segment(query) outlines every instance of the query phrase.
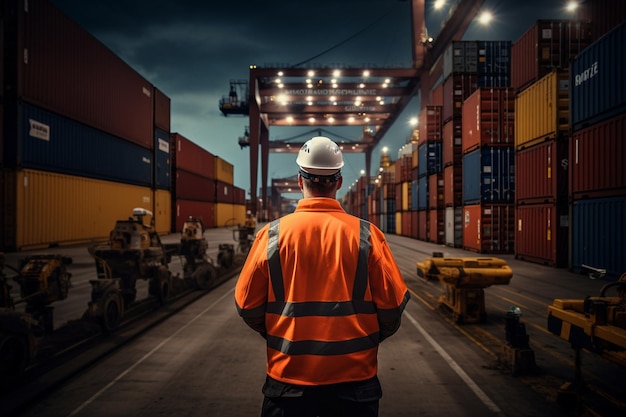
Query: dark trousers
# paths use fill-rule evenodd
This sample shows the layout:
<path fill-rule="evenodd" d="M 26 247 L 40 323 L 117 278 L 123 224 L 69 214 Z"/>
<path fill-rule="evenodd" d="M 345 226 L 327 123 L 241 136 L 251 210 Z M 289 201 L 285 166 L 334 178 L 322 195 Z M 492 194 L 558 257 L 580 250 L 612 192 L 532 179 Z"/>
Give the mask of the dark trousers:
<path fill-rule="evenodd" d="M 264 398 L 261 417 L 336 417 L 356 416 L 363 417 L 378 417 L 379 400 L 382 396 L 381 386 L 377 377 L 364 381 L 318 386 L 303 386 L 283 383 L 273 379 L 268 376 L 263 388 Z"/>

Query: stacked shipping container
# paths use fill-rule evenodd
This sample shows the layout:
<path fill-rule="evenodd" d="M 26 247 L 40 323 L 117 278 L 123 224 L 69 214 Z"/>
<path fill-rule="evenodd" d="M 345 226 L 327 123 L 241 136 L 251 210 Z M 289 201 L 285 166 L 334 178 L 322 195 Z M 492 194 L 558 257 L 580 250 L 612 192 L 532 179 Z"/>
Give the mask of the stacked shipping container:
<path fill-rule="evenodd" d="M 212 180 L 203 191 L 194 190 L 195 180 L 174 182 L 170 137 L 170 99 L 97 40 L 46 0 L 1 2 L 0 47 L 3 59 L 0 75 L 2 97 L 0 110 L 0 250 L 13 250 L 106 239 L 115 220 L 127 218 L 136 206 L 153 211 L 156 231 L 167 234 L 173 230 L 173 184 L 184 194 L 210 195 L 218 208 L 205 219 L 210 225 L 224 222 L 222 216 L 243 223 L 245 216 L 245 192 L 233 186 L 233 166 L 217 157 L 211 175 Z M 187 207 L 186 215 L 200 215 L 203 207 Z"/>
<path fill-rule="evenodd" d="M 245 223 L 245 191 L 233 185 L 234 168 L 231 164 L 194 143 L 179 133 L 171 133 L 171 140 L 175 177 L 172 189 L 175 203 L 172 222 L 175 226 L 175 231 L 181 231 L 184 223 L 190 216 L 202 217 L 205 227 L 216 227 L 233 226 Z"/>
<path fill-rule="evenodd" d="M 9 250 L 105 238 L 116 219 L 128 217 L 134 207 L 145 207 L 153 212 L 157 232 L 170 231 L 169 153 L 162 132 L 169 127 L 169 99 L 107 48 L 45 0 L 25 2 L 3 2 L 2 48 L 3 56 L 3 97 L 2 178 L 3 182 L 2 247 Z M 155 96 L 157 96 L 159 114 L 155 117 Z"/>
<path fill-rule="evenodd" d="M 515 104 L 515 137 L 517 184 L 516 191 L 515 254 L 517 258 L 553 266 L 563 266 L 567 264 L 569 233 L 569 221 L 567 193 L 569 130 L 569 62 L 591 42 L 591 35 L 588 23 L 568 20 L 539 20 L 512 45 L 512 80 L 517 92 Z"/>
<path fill-rule="evenodd" d="M 514 234 L 513 230 L 515 186 L 514 157 L 513 149 L 514 137 L 514 91 L 509 87 L 480 87 L 466 99 L 462 106 L 463 202 L 463 249 L 482 253 L 512 253 L 514 246 Z"/>
<path fill-rule="evenodd" d="M 462 145 L 464 125 L 471 122 L 464 122 L 463 106 L 465 101 L 479 88 L 488 87 L 507 87 L 510 83 L 510 41 L 454 41 L 444 54 L 444 62 L 442 90 L 442 105 L 443 123 L 442 127 L 443 143 L 443 176 L 445 233 L 444 241 L 447 246 L 462 247 L 464 226 L 462 213 L 463 209 L 463 158 Z M 473 114 L 470 121 L 474 121 L 478 118 Z"/>
<path fill-rule="evenodd" d="M 585 265 L 606 270 L 609 277 L 616 278 L 626 271 L 626 171 L 623 166 L 626 159 L 626 145 L 623 140 L 626 135 L 626 91 L 623 87 L 626 70 L 626 56 L 622 48 L 626 41 L 626 23 L 622 23 L 603 36 L 579 54 L 571 64 L 570 79 L 570 105 L 572 134 L 569 145 L 569 188 L 572 216 L 572 230 L 571 267 L 575 270 L 583 270 Z"/>

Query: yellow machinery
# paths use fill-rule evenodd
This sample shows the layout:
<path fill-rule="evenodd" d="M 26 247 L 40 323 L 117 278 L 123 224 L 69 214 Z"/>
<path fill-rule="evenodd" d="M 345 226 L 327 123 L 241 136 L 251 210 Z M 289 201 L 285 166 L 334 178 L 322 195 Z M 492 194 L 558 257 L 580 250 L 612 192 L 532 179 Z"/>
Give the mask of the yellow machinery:
<path fill-rule="evenodd" d="M 598 355 L 604 359 L 617 365 L 626 368 L 626 272 L 616 281 L 603 285 L 599 296 L 589 296 L 584 299 L 554 299 L 552 305 L 548 305 L 548 316 L 547 327 L 550 332 L 571 343 L 575 351 L 575 373 L 573 386 L 566 383 L 562 388 L 563 404 L 571 403 L 567 394 L 575 394 L 578 411 L 582 411 L 582 391 L 581 350 L 583 349 Z M 615 289 L 618 296 L 609 296 L 605 293 L 610 289 Z"/>
<path fill-rule="evenodd" d="M 33 255 L 21 260 L 18 268 L 11 267 L 4 262 L 4 254 L 0 252 L 0 386 L 3 386 L 20 375 L 37 354 L 38 341 L 45 336 L 52 334 L 54 330 L 52 303 L 66 299 L 71 285 L 71 274 L 67 270 L 67 265 L 72 264 L 72 258 L 51 254 Z M 12 278 L 20 287 L 20 299 L 13 300 L 8 276 L 3 272 L 6 266 L 18 275 Z M 21 304 L 25 304 L 24 312 L 20 312 L 15 308 Z"/>
<path fill-rule="evenodd" d="M 454 258 L 444 257 L 439 253 L 434 253 L 432 258 L 427 258 L 421 262 L 417 262 L 417 275 L 425 279 L 438 279 L 444 286 L 444 292 L 439 299 L 439 303 L 452 310 L 456 322 L 474 323 L 482 321 L 486 317 L 484 297 L 484 288 L 494 285 L 508 285 L 512 277 L 512 270 L 504 260 L 498 258 L 484 257 L 464 257 Z"/>
<path fill-rule="evenodd" d="M 552 305 L 548 306 L 548 330 L 554 334 L 570 342 L 574 348 L 581 348 L 603 356 L 607 359 L 626 367 L 626 272 L 617 281 L 606 284 L 602 289 L 599 296 L 589 296 L 582 300 L 576 299 L 554 299 Z M 611 288 L 616 288 L 617 296 L 607 296 L 606 292 Z"/>

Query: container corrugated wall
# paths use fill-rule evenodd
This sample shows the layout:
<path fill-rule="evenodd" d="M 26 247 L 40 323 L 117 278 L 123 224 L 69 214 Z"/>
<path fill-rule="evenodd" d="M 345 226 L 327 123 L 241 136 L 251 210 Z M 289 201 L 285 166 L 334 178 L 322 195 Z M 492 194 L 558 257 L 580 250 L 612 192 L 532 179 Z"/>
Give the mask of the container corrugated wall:
<path fill-rule="evenodd" d="M 626 160 L 626 141 L 624 135 L 626 131 L 626 113 L 575 132 L 571 138 L 569 163 L 570 177 L 569 187 L 571 197 L 575 199 L 587 196 L 596 197 L 614 195 L 624 195 L 626 191 L 626 170 L 623 165 Z"/>
<path fill-rule="evenodd" d="M 234 165 L 216 155 L 215 160 L 215 171 L 214 178 L 225 183 L 230 184 L 234 184 Z"/>
<path fill-rule="evenodd" d="M 480 146 L 514 146 L 514 103 L 515 95 L 512 89 L 506 88 L 479 88 L 466 99 L 462 108 L 462 152 L 467 153 Z"/>
<path fill-rule="evenodd" d="M 176 172 L 176 192 L 175 197 L 176 199 L 212 202 L 216 202 L 216 193 L 215 189 L 216 181 L 213 179 L 207 178 L 194 173 L 189 172 L 179 168 Z"/>
<path fill-rule="evenodd" d="M 172 167 L 171 162 L 171 153 L 170 138 L 169 140 L 170 133 L 163 130 L 157 127 L 155 131 L 154 162 L 154 188 L 170 190 L 171 184 L 171 171 Z"/>
<path fill-rule="evenodd" d="M 515 229 L 514 231 L 515 209 L 512 205 L 490 204 L 476 204 L 463 207 L 463 248 L 472 251 L 480 253 L 513 253 L 514 249 Z"/>
<path fill-rule="evenodd" d="M 173 222 L 175 227 L 174 231 L 181 232 L 185 221 L 190 217 L 197 217 L 202 218 L 205 228 L 211 228 L 215 227 L 215 202 L 194 201 L 179 198 L 175 200 L 173 218 Z"/>
<path fill-rule="evenodd" d="M 570 113 L 572 130 L 576 131 L 590 125 L 615 116 L 626 111 L 626 88 L 624 88 L 624 74 L 626 74 L 626 55 L 623 48 L 626 43 L 626 21 L 595 42 L 579 54 L 571 65 L 570 78 Z"/>
<path fill-rule="evenodd" d="M 152 186 L 152 154 L 151 150 L 56 114 L 28 104 L 19 105 L 20 130 L 21 134 L 14 143 L 16 151 L 12 156 L 10 166 L 44 170 L 111 181 L 124 182 L 148 187 Z"/>
<path fill-rule="evenodd" d="M 464 155 L 463 162 L 463 204 L 470 204 L 482 202 L 514 202 L 515 196 L 515 179 L 513 147 L 488 147 L 484 146 Z"/>
<path fill-rule="evenodd" d="M 516 206 L 515 253 L 516 258 L 558 267 L 567 266 L 568 254 L 569 223 L 568 216 L 568 208 L 566 204 L 561 205 L 553 204 L 535 204 L 531 205 Z"/>
<path fill-rule="evenodd" d="M 65 244 L 85 242 L 95 239 L 106 239 L 117 220 L 128 218 L 135 207 L 142 207 L 151 210 L 154 214 L 153 192 L 150 188 L 34 170 L 5 171 L 7 186 L 14 187 L 15 199 L 15 242 L 5 242 L 5 246 L 20 249 L 42 246 L 46 247 L 52 244 Z"/>
<path fill-rule="evenodd" d="M 591 43 L 592 37 L 589 23 L 578 20 L 539 20 L 511 45 L 511 87 L 519 91 L 525 88 L 556 68 L 567 69 L 571 60 Z"/>
<path fill-rule="evenodd" d="M 215 203 L 215 227 L 230 227 L 245 223 L 246 213 L 246 209 L 245 205 L 241 205 L 225 203 Z"/>
<path fill-rule="evenodd" d="M 526 148 L 542 141 L 554 139 L 568 133 L 569 129 L 569 73 L 565 71 L 552 71 L 519 93 L 515 100 L 515 145 L 517 150 Z"/>
<path fill-rule="evenodd" d="M 154 205 L 153 210 L 155 221 L 155 230 L 160 234 L 169 234 L 172 230 L 172 196 L 170 190 L 154 190 Z"/>
<path fill-rule="evenodd" d="M 566 199 L 568 192 L 568 179 L 569 171 L 568 150 L 569 140 L 565 139 L 547 141 L 523 150 L 518 150 L 515 154 L 515 167 L 517 180 L 515 188 L 515 195 L 517 204 L 525 204 L 555 202 L 560 199 Z"/>
<path fill-rule="evenodd" d="M 179 133 L 176 132 L 171 134 L 171 140 L 173 143 L 173 155 L 174 165 L 176 169 L 182 169 L 202 176 L 208 178 L 215 178 L 215 155 L 188 139 Z"/>
<path fill-rule="evenodd" d="M 10 2 L 16 9 L 13 15 L 15 32 L 6 37 L 5 41 L 15 41 L 17 46 L 16 68 L 17 86 L 16 98 L 44 108 L 147 148 L 151 148 L 153 144 L 153 86 L 112 51 L 46 0 Z M 5 81 L 9 83 L 8 76 L 5 72 Z"/>
<path fill-rule="evenodd" d="M 155 127 L 162 130 L 166 132 L 170 132 L 171 128 L 171 102 L 170 98 L 161 91 L 158 88 L 154 87 L 154 123 Z"/>
<path fill-rule="evenodd" d="M 626 196 L 610 198 L 587 199 L 575 201 L 572 207 L 572 267 L 575 271 L 580 272 L 583 264 L 591 267 L 606 269 L 607 278 L 614 280 L 626 271 L 626 260 L 624 242 L 626 234 Z"/>

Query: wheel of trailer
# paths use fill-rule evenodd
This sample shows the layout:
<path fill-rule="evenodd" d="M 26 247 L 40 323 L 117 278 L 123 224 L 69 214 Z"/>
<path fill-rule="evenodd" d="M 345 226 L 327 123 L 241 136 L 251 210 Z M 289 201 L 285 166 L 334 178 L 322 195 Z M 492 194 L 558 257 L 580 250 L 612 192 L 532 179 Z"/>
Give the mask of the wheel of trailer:
<path fill-rule="evenodd" d="M 9 333 L 0 333 L 0 381 L 3 383 L 8 382 L 13 378 L 18 377 L 23 374 L 29 361 L 29 352 L 27 339 L 25 335 Z"/>
<path fill-rule="evenodd" d="M 156 275 L 150 279 L 149 284 L 149 294 L 156 297 L 162 304 L 166 302 L 170 295 L 170 289 L 171 275 L 168 269 L 162 266 L 157 270 Z"/>
<path fill-rule="evenodd" d="M 205 264 L 200 266 L 193 272 L 192 277 L 195 283 L 197 288 L 202 290 L 206 290 L 210 289 L 215 282 L 217 277 L 217 271 L 213 265 L 209 264 Z"/>
<path fill-rule="evenodd" d="M 102 301 L 102 327 L 108 332 L 113 332 L 118 328 L 122 320 L 123 312 L 123 306 L 121 297 L 117 292 L 111 291 L 105 295 Z"/>

